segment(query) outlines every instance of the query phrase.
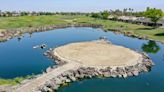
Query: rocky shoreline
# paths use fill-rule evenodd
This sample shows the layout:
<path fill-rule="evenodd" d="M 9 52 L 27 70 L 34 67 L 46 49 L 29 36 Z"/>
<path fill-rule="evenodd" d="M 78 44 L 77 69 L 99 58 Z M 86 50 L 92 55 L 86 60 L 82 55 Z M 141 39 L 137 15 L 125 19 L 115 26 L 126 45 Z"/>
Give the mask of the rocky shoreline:
<path fill-rule="evenodd" d="M 82 66 L 75 70 L 70 69 L 70 70 L 64 72 L 59 75 L 52 78 L 48 80 L 47 81 L 44 85 L 39 86 L 35 89 L 32 91 L 37 92 L 54 92 L 54 90 L 58 90 L 61 86 L 67 83 L 72 83 L 70 82 L 76 81 L 87 78 L 98 77 L 106 77 L 106 78 L 110 77 L 114 78 L 117 77 L 122 78 L 126 78 L 132 76 L 137 76 L 140 74 L 138 73 L 146 72 L 150 71 L 153 64 L 153 63 L 150 59 L 145 53 L 141 53 L 142 55 L 143 60 L 142 63 L 139 63 L 133 66 L 129 66 L 125 67 L 124 66 L 120 67 L 94 67 Z M 65 28 L 74 26 L 75 27 L 85 27 L 104 28 L 100 25 L 86 24 L 80 24 L 76 25 L 68 25 L 56 26 L 56 25 L 44 27 L 40 27 L 36 30 L 35 28 L 31 28 L 29 32 L 38 32 L 45 31 L 53 29 Z M 44 73 L 47 73 L 59 67 L 67 64 L 67 62 L 63 60 L 59 57 L 55 55 L 54 56 L 53 49 L 49 49 L 48 51 L 44 53 L 44 55 L 52 59 L 56 62 L 57 65 L 47 68 L 46 72 Z M 11 39 L 11 38 L 19 35 L 23 33 L 21 32 L 27 32 L 26 30 L 29 30 L 27 29 L 25 30 L 17 29 L 16 31 L 7 30 L 12 33 L 8 33 L 10 34 L 1 32 L 9 37 L 9 38 L 6 39 Z M 131 33 L 127 34 L 128 33 L 123 33 L 126 35 L 133 36 Z M 16 86 L 19 87 L 23 85 L 26 84 L 26 83 Z M 35 79 L 36 78 L 29 80 L 29 82 L 28 83 Z M 116 31 L 116 32 L 120 33 L 122 31 Z M 38 77 L 39 77 L 43 75 L 39 75 Z M 11 35 L 14 34 L 13 36 Z"/>
<path fill-rule="evenodd" d="M 137 64 L 133 66 L 129 66 L 123 67 L 125 66 L 111 67 L 94 67 L 82 66 L 75 70 L 70 70 L 66 71 L 59 75 L 47 81 L 44 85 L 40 86 L 39 86 L 33 91 L 36 92 L 53 92 L 59 89 L 62 85 L 76 81 L 83 79 L 90 78 L 88 79 L 95 77 L 116 78 L 114 77 L 122 78 L 126 78 L 132 76 L 138 76 L 139 74 L 140 73 L 145 72 L 149 72 L 154 64 L 150 59 L 145 53 L 141 53 L 142 55 L 143 60 L 142 62 Z M 55 62 L 59 65 L 56 68 L 62 65 L 66 64 L 66 61 L 64 61 L 59 57 L 54 55 L 53 53 L 53 49 L 51 49 L 47 51 L 45 55 L 50 58 L 55 60 Z"/>
<path fill-rule="evenodd" d="M 92 66 L 84 65 L 77 63 L 72 63 L 62 58 L 57 54 L 54 54 L 55 47 L 54 49 L 51 48 L 45 52 L 44 55 L 49 58 L 53 60 L 57 65 L 47 68 L 47 70 L 42 74 L 30 80 L 28 79 L 24 81 L 28 81 L 26 82 L 22 82 L 21 84 L 14 87 L 13 88 L 14 92 L 22 92 L 22 90 L 27 90 L 23 92 L 53 92 L 58 90 L 62 86 L 72 82 L 77 81 L 84 79 L 88 79 L 100 77 L 107 78 L 125 78 L 133 76 L 137 76 L 141 73 L 145 72 L 149 72 L 154 64 L 151 59 L 146 55 L 148 54 L 143 53 L 135 52 L 141 54 L 142 57 L 141 58 L 142 61 L 137 63 L 137 64 L 129 66 Z M 68 67 L 69 65 L 69 69 Z"/>
<path fill-rule="evenodd" d="M 137 35 L 131 32 L 128 32 L 122 31 L 119 29 L 109 29 L 104 31 L 111 31 L 117 34 L 122 34 L 129 37 L 136 38 L 144 40 L 149 40 L 159 42 L 163 44 L 164 42 L 164 41 L 155 40 L 150 38 L 147 37 L 149 36 L 143 36 Z"/>
<path fill-rule="evenodd" d="M 3 30 L 0 34 L 0 42 L 2 42 L 12 39 L 13 37 L 20 36 L 24 33 L 29 33 L 40 32 L 56 29 L 58 29 L 70 27 L 90 27 L 97 28 L 101 28 L 105 31 L 111 31 L 115 33 L 122 34 L 124 34 L 126 36 L 140 39 L 147 40 L 158 41 L 156 42 L 164 43 L 164 41 L 160 41 L 148 38 L 147 36 L 141 36 L 134 34 L 130 32 L 126 32 L 122 31 L 119 29 L 111 29 L 105 30 L 103 26 L 102 25 L 94 24 L 64 24 L 62 25 L 51 25 L 36 27 L 21 28 L 13 29 L 8 29 L 4 31 Z"/>
<path fill-rule="evenodd" d="M 2 42 L 12 39 L 13 37 L 20 36 L 24 33 L 28 33 L 41 32 L 47 31 L 55 29 L 58 29 L 70 27 L 89 27 L 98 28 L 102 28 L 102 25 L 90 24 L 64 24 L 62 25 L 50 25 L 44 26 L 34 27 L 22 28 L 10 29 L 6 29 L 6 30 L 1 32 L 0 35 L 0 42 Z"/>

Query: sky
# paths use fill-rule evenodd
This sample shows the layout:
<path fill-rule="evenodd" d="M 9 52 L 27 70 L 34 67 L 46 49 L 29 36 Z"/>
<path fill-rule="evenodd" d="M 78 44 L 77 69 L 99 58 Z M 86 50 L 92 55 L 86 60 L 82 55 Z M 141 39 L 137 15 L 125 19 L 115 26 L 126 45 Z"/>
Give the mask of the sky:
<path fill-rule="evenodd" d="M 163 10 L 164 12 L 164 0 L 0 0 L 0 10 L 5 11 L 42 11 L 59 12 L 96 12 L 106 10 L 114 9 L 118 9 L 129 8 L 129 7 L 134 9 L 136 11 L 142 11 L 146 9 L 146 7 L 159 8 Z"/>

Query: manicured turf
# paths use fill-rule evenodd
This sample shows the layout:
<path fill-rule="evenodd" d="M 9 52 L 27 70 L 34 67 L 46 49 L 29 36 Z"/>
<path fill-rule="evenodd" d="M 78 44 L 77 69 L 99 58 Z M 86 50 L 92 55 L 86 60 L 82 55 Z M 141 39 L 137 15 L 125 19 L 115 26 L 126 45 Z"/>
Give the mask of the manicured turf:
<path fill-rule="evenodd" d="M 29 78 L 32 78 L 32 76 L 27 76 L 25 77 L 19 77 L 12 79 L 0 79 L 0 85 L 14 85 L 18 84 L 22 81 Z"/>
<path fill-rule="evenodd" d="M 76 16 L 66 15 L 54 15 L 52 16 L 31 16 L 13 17 L 0 17 L 0 32 L 5 30 L 4 29 L 20 28 L 31 27 L 32 27 L 48 25 L 54 24 L 58 25 L 72 23 L 81 23 L 100 24 L 104 26 L 104 30 L 116 29 L 121 30 L 126 32 L 130 32 L 135 34 L 137 35 L 146 36 L 152 39 L 160 41 L 164 41 L 164 29 L 154 29 L 151 27 L 149 27 L 141 25 L 132 24 L 120 22 L 112 21 L 108 20 L 96 19 L 90 17 L 77 15 Z M 7 79 L 0 79 L 0 85 L 5 84 L 9 84 L 13 85 L 16 84 L 25 79 L 25 78 L 20 77 L 20 78 L 11 79 L 5 80 Z"/>
<path fill-rule="evenodd" d="M 1 17 L 0 20 L 0 29 L 20 28 L 27 27 L 32 27 L 48 25 L 54 24 L 58 25 L 59 24 L 65 24 L 74 22 L 77 23 L 88 23 L 97 24 L 101 24 L 103 25 L 105 30 L 116 29 L 121 30 L 126 32 L 128 31 L 135 34 L 145 36 L 145 35 L 150 38 L 155 40 L 164 41 L 164 29 L 153 29 L 150 27 L 145 26 L 141 25 L 132 24 L 120 22 L 113 21 L 107 20 L 95 19 L 90 17 L 77 15 L 76 16 L 66 15 L 53 15 L 51 16 L 32 16 L 14 17 Z"/>
<path fill-rule="evenodd" d="M 116 29 L 121 30 L 126 32 L 130 32 L 134 34 L 142 36 L 146 36 L 150 38 L 151 39 L 157 40 L 160 41 L 164 41 L 164 29 L 155 28 L 157 29 L 155 29 L 151 27 L 141 25 L 126 23 L 113 21 L 107 20 L 93 19 L 89 17 L 85 18 L 80 18 L 79 17 L 78 22 L 85 23 L 100 24 L 104 25 L 104 29 L 107 30 L 112 29 Z"/>
<path fill-rule="evenodd" d="M 66 22 L 60 19 L 61 16 L 24 16 L 22 17 L 4 17 L 2 18 L 1 16 L 0 21 L 0 29 L 16 28 L 25 27 L 27 27 L 32 26 L 30 27 L 36 26 L 40 26 L 54 24 L 63 24 Z"/>

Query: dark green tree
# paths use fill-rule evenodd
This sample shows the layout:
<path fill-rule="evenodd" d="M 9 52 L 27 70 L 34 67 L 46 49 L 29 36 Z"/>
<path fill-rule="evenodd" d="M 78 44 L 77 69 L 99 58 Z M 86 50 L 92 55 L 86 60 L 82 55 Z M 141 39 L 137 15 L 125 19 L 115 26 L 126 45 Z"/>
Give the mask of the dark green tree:
<path fill-rule="evenodd" d="M 93 13 L 92 12 L 91 17 L 96 18 L 104 19 L 108 19 L 109 13 L 109 11 L 102 11 L 104 12 L 97 13 Z"/>
<path fill-rule="evenodd" d="M 101 18 L 102 17 L 100 13 L 93 13 L 92 12 L 91 17 L 96 18 Z"/>
<path fill-rule="evenodd" d="M 108 19 L 109 13 L 109 11 L 104 11 L 100 14 L 102 15 L 102 19 Z"/>
<path fill-rule="evenodd" d="M 156 24 L 157 23 L 159 19 L 163 17 L 163 13 L 161 9 L 151 8 L 147 8 L 147 9 L 144 15 L 149 18 L 152 19 L 150 20 Z"/>

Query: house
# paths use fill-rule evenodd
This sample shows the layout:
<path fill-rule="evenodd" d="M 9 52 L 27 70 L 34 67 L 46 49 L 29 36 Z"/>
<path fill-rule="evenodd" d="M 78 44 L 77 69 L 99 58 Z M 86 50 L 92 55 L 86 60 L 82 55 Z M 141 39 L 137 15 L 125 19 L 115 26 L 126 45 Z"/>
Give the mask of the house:
<path fill-rule="evenodd" d="M 127 16 L 116 16 L 118 17 L 111 15 L 107 18 L 110 20 L 114 20 L 128 23 L 137 24 L 141 24 L 147 26 L 163 26 L 164 25 L 164 20 L 162 20 L 163 23 L 160 22 L 162 21 L 160 21 L 156 23 L 152 22 L 149 18 L 141 17 Z"/>

